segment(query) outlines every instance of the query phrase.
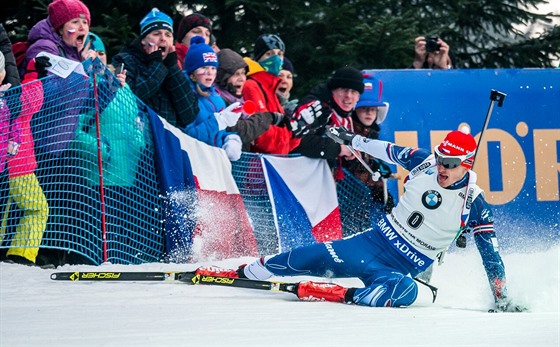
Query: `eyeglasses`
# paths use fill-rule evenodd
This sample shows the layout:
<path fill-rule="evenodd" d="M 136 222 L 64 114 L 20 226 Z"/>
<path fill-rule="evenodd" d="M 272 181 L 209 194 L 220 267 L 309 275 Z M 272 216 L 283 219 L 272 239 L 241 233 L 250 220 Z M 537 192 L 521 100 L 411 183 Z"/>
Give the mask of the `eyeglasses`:
<path fill-rule="evenodd" d="M 459 166 L 466 160 L 470 158 L 474 155 L 474 152 L 469 153 L 465 155 L 457 156 L 447 156 L 443 154 L 440 153 L 436 146 L 434 149 L 434 153 L 436 161 L 437 164 L 442 166 L 447 169 L 451 169 L 455 168 Z"/>

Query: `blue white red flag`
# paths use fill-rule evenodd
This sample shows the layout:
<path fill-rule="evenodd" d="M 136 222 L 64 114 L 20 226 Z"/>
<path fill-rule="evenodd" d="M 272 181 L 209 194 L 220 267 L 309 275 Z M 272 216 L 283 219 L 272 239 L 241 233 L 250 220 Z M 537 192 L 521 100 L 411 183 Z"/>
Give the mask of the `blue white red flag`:
<path fill-rule="evenodd" d="M 326 160 L 303 157 L 279 157 L 263 155 L 261 159 L 274 216 L 279 240 L 279 247 L 281 252 L 297 247 L 342 238 L 342 231 L 340 215 L 334 178 Z"/>
<path fill-rule="evenodd" d="M 150 119 L 154 134 L 156 167 L 161 193 L 164 198 L 164 223 L 167 251 L 170 261 L 177 262 L 191 262 L 258 255 L 256 241 L 240 193 L 231 173 L 231 164 L 225 152 L 220 148 L 209 146 L 187 135 L 149 109 Z"/>

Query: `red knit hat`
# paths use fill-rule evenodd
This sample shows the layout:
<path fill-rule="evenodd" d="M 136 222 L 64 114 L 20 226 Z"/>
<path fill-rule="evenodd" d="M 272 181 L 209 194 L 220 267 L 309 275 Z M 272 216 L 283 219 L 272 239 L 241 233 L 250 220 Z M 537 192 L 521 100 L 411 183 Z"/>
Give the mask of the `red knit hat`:
<path fill-rule="evenodd" d="M 461 164 L 464 168 L 471 169 L 473 164 L 473 159 L 477 146 L 476 142 L 473 136 L 469 133 L 468 129 L 463 128 L 463 129 L 450 132 L 440 144 L 434 148 L 437 155 L 448 157 L 464 157 Z"/>
<path fill-rule="evenodd" d="M 90 25 L 91 19 L 89 10 L 85 4 L 78 0 L 54 0 L 48 7 L 49 20 L 54 28 L 58 29 L 62 26 L 67 22 L 75 18 L 85 18 Z"/>

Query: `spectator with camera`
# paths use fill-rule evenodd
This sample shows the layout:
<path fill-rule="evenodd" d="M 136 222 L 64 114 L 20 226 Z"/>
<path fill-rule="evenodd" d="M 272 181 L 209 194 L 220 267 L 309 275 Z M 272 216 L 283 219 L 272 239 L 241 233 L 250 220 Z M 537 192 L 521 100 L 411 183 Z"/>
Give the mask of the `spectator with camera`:
<path fill-rule="evenodd" d="M 453 68 L 452 59 L 450 55 L 450 48 L 448 44 L 436 35 L 432 35 L 428 36 L 420 36 L 415 39 L 415 44 L 414 48 L 415 56 L 414 60 L 410 68 L 415 69 L 449 69 Z"/>

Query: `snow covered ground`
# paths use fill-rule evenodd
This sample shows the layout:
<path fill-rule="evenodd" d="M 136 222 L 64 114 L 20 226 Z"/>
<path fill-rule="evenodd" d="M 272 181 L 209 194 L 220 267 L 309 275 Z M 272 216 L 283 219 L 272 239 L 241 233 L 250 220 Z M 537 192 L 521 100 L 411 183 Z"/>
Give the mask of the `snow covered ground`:
<path fill-rule="evenodd" d="M 164 282 L 63 282 L 49 280 L 53 271 L 98 271 L 102 270 L 139 271 L 187 271 L 195 269 L 197 265 L 150 264 L 130 266 L 104 264 L 100 266 L 66 266 L 52 271 L 4 263 L 0 263 L 0 346 L 280 346 L 560 346 L 560 274 L 560 245 L 545 252 L 504 254 L 511 297 L 531 308 L 528 313 L 486 313 L 492 305 L 492 299 L 479 256 L 474 247 L 448 254 L 444 265 L 435 269 L 431 283 L 439 287 L 438 299 L 432 304 L 430 291 L 421 285 L 418 300 L 412 307 L 398 309 L 365 307 L 323 302 L 301 302 L 292 294 L 245 289 L 189 285 L 178 283 Z M 244 258 L 208 263 L 229 268 L 253 259 Z M 334 280 L 345 285 L 358 285 L 354 279 Z"/>

